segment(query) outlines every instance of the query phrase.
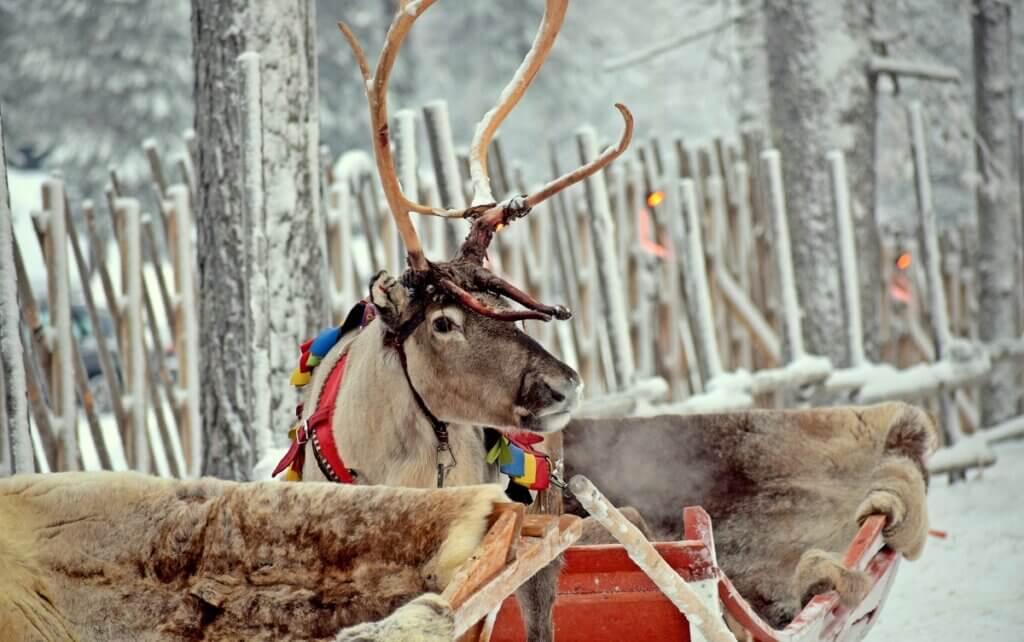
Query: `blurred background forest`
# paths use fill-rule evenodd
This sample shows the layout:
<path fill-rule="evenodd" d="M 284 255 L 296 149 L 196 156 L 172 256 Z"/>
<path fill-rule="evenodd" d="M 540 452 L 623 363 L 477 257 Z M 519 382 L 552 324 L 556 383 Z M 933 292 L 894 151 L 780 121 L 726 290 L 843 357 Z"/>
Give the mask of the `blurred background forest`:
<path fill-rule="evenodd" d="M 176 143 L 193 123 L 191 8 L 187 1 L 119 0 L 0 0 L 0 95 L 13 167 L 62 171 L 75 197 L 100 195 L 109 165 L 117 165 L 126 182 L 140 180 L 146 171 L 141 139 L 153 137 L 161 147 Z M 576 127 L 585 122 L 604 132 L 616 132 L 617 116 L 610 103 L 625 100 L 636 113 L 639 139 L 673 131 L 699 143 L 720 134 L 730 138 L 740 125 L 765 114 L 763 82 L 746 64 L 764 43 L 759 29 L 744 30 L 744 20 L 633 65 L 607 71 L 608 62 L 658 43 L 719 25 L 744 11 L 742 1 L 650 0 L 640 3 L 587 0 L 571 10 L 550 60 L 501 133 L 510 158 L 538 158 L 539 171 L 524 167 L 528 180 L 543 176 L 547 142 L 569 144 Z M 969 185 L 974 181 L 971 114 L 972 102 L 970 0 L 897 0 L 877 4 L 876 24 L 893 37 L 886 54 L 958 69 L 964 82 L 953 84 L 907 81 L 897 87 L 883 79 L 880 93 L 878 176 L 880 221 L 897 222 L 910 219 L 914 200 L 906 185 L 912 172 L 904 117 L 896 101 L 922 99 L 937 151 L 933 166 L 939 220 L 972 216 Z M 467 145 L 473 123 L 489 106 L 530 45 L 544 0 L 465 2 L 428 13 L 403 49 L 392 86 L 394 108 L 417 107 L 437 98 L 447 99 L 457 144 Z M 378 47 L 396 6 L 396 0 L 316 0 L 321 142 L 335 157 L 346 149 L 367 147 L 365 103 L 356 67 L 335 22 L 348 21 L 370 51 Z M 1014 13 L 1015 69 L 1024 68 L 1024 12 Z M 1024 89 L 1024 74 L 1014 75 L 1015 94 Z"/>

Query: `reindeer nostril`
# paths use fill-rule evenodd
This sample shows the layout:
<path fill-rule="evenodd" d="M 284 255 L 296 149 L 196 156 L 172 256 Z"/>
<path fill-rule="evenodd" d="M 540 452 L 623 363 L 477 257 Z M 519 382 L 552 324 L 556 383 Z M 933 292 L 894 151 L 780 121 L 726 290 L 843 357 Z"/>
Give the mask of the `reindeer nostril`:
<path fill-rule="evenodd" d="M 556 402 L 561 402 L 565 400 L 565 395 L 552 388 L 551 391 L 551 395 L 552 399 Z"/>

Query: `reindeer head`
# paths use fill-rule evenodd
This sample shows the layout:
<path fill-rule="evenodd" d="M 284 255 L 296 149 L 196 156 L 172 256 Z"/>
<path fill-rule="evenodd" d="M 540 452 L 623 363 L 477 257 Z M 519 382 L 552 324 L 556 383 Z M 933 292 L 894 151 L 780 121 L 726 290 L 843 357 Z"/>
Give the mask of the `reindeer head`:
<path fill-rule="evenodd" d="M 387 84 L 397 53 L 412 25 L 436 0 L 403 1 L 388 32 L 373 75 L 361 46 L 345 23 L 338 24 L 354 53 L 367 89 L 375 159 L 385 196 L 407 251 L 408 269 L 397 279 L 381 272 L 371 282 L 371 298 L 386 329 L 385 343 L 397 349 L 412 388 L 441 421 L 494 426 L 512 426 L 539 432 L 562 429 L 579 400 L 580 376 L 516 327 L 515 321 L 567 319 L 572 315 L 565 307 L 544 305 L 491 271 L 485 266 L 487 249 L 495 233 L 554 194 L 602 169 L 624 152 L 632 136 L 632 115 L 622 104 L 616 104 L 626 123 L 619 145 L 604 152 L 592 162 L 549 183 L 536 192 L 496 203 L 491 193 L 487 167 L 487 147 L 501 123 L 517 103 L 545 61 L 563 21 L 569 0 L 548 0 L 542 22 L 533 45 L 497 103 L 476 126 L 471 148 L 470 171 L 474 192 L 471 206 L 461 210 L 435 209 L 410 200 L 401 190 L 392 156 L 387 109 Z M 428 262 L 409 213 L 471 220 L 470 232 L 454 258 L 446 262 Z M 514 310 L 507 301 L 523 306 Z"/>

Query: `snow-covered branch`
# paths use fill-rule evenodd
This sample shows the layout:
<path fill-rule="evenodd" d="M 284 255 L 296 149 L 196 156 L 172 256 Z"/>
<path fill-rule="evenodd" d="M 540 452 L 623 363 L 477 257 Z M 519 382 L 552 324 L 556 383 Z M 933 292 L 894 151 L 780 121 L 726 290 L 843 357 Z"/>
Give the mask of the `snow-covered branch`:
<path fill-rule="evenodd" d="M 958 83 L 961 79 L 959 71 L 952 67 L 934 63 L 921 63 L 883 56 L 872 56 L 868 64 L 869 72 L 875 75 L 884 74 L 902 77 L 914 78 L 939 82 L 951 82 Z"/>
<path fill-rule="evenodd" d="M 761 8 L 756 4 L 746 9 L 732 14 L 724 19 L 704 28 L 682 34 L 655 44 L 641 50 L 608 59 L 603 65 L 604 71 L 613 71 L 644 62 L 665 53 L 713 35 L 720 33 Z"/>

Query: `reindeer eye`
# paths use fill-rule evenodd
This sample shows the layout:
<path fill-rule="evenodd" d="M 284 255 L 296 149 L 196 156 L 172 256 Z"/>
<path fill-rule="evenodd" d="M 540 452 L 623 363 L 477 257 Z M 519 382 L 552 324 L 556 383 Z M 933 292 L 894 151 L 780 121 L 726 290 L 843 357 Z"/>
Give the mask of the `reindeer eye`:
<path fill-rule="evenodd" d="M 447 317 L 442 316 L 437 318 L 433 322 L 433 329 L 439 333 L 446 333 L 451 331 L 454 326 L 453 322 Z"/>

